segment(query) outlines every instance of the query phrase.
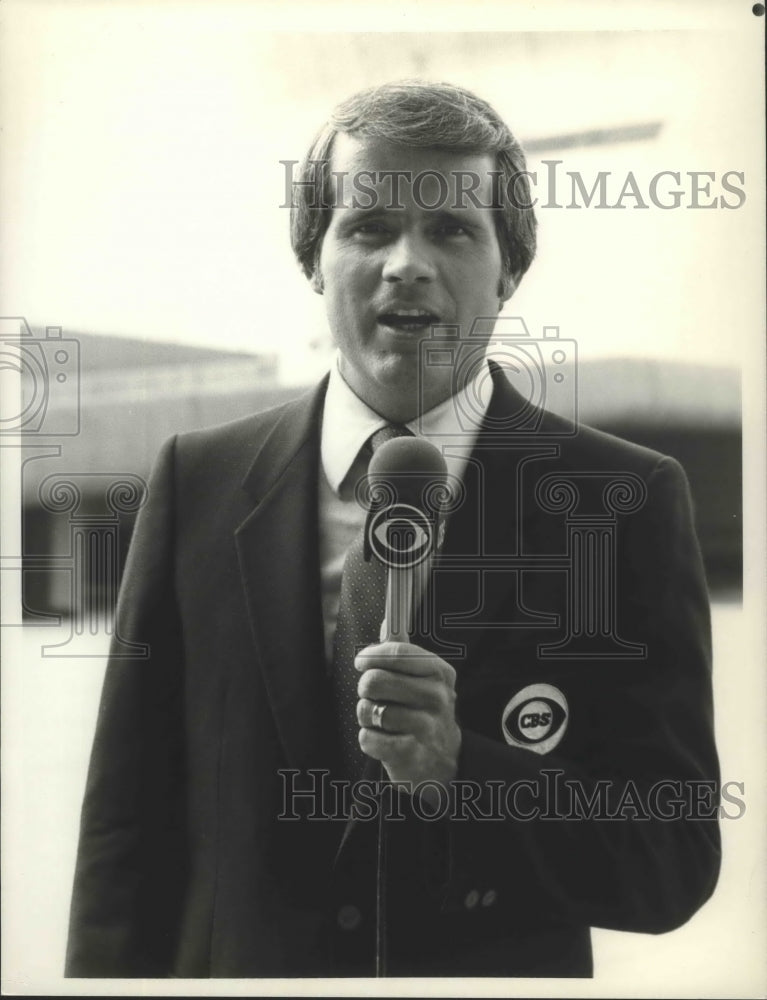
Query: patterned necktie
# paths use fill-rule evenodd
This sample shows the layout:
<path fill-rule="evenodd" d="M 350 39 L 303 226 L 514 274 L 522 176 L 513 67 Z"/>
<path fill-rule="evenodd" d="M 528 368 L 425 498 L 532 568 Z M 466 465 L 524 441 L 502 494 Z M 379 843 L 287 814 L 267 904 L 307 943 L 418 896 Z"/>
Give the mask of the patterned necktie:
<path fill-rule="evenodd" d="M 352 780 L 360 778 L 368 759 L 359 746 L 358 737 L 359 727 L 356 717 L 358 674 L 354 667 L 354 657 L 360 649 L 379 641 L 382 621 L 385 613 L 385 602 L 387 570 L 374 556 L 367 562 L 364 557 L 364 539 L 365 531 L 364 526 L 350 545 L 343 568 L 338 616 L 334 641 L 332 679 L 333 693 L 341 737 L 341 745 L 346 776 Z M 374 433 L 365 446 L 369 459 L 374 451 L 388 440 L 413 434 L 407 428 L 397 425 L 387 425 Z"/>

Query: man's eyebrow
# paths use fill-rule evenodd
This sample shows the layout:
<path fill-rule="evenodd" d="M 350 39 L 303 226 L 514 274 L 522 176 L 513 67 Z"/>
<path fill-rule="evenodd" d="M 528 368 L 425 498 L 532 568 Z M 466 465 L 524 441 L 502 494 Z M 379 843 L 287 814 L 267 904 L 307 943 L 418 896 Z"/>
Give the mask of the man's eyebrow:
<path fill-rule="evenodd" d="M 474 225 L 474 219 L 476 212 L 472 213 L 470 209 L 466 206 L 459 206 L 448 208 L 438 208 L 433 210 L 433 220 L 439 223 L 451 222 L 468 228 Z"/>
<path fill-rule="evenodd" d="M 385 214 L 394 211 L 402 211 L 402 209 L 397 210 L 380 203 L 368 204 L 349 199 L 346 206 L 349 212 L 368 215 L 375 214 Z"/>
<path fill-rule="evenodd" d="M 342 206 L 337 206 L 340 210 L 341 222 L 358 222 L 362 219 L 368 219 L 390 217 L 395 214 L 402 214 L 402 210 L 397 210 L 378 205 L 368 206 L 349 203 Z"/>

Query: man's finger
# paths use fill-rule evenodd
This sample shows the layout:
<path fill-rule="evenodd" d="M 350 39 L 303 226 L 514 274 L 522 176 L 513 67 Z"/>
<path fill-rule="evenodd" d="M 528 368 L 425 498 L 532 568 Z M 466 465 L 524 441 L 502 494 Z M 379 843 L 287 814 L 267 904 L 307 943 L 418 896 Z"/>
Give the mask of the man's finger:
<path fill-rule="evenodd" d="M 453 686 L 455 682 L 455 671 L 452 666 L 433 653 L 413 644 L 393 641 L 370 646 L 360 652 L 355 659 L 355 668 L 361 672 L 374 668 L 382 669 L 415 677 L 440 677 L 447 683 Z"/>
<path fill-rule="evenodd" d="M 361 728 L 358 735 L 358 739 L 360 747 L 366 755 L 396 767 L 413 758 L 418 744 L 416 738 L 411 734 L 397 734 L 387 733 L 377 729 Z"/>
<path fill-rule="evenodd" d="M 453 688 L 445 683 L 438 677 L 415 677 L 384 669 L 374 668 L 364 672 L 359 679 L 357 690 L 359 697 L 373 701 L 397 703 L 409 708 L 437 712 L 452 703 L 455 697 Z"/>
<path fill-rule="evenodd" d="M 400 735 L 411 734 L 422 741 L 433 726 L 432 718 L 425 712 L 398 704 L 377 702 L 362 697 L 357 704 L 357 721 L 360 726 L 392 735 Z M 378 705 L 378 712 L 373 712 Z"/>

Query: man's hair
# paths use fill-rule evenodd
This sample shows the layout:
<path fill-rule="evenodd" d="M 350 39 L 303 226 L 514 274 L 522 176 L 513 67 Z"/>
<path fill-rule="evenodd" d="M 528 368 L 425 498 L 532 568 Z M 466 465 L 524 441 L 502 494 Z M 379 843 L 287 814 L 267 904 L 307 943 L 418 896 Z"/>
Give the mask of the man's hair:
<path fill-rule="evenodd" d="M 536 221 L 530 199 L 530 189 L 523 150 L 505 123 L 489 104 L 466 89 L 449 84 L 406 80 L 381 85 L 359 92 L 338 105 L 323 128 L 318 132 L 300 166 L 291 201 L 291 244 L 304 273 L 310 278 L 317 270 L 323 238 L 330 223 L 333 195 L 330 161 L 334 138 L 339 132 L 365 137 L 382 139 L 399 145 L 494 156 L 499 175 L 497 189 L 501 197 L 494 209 L 496 230 L 502 257 L 501 295 L 505 291 L 512 276 L 520 277 L 529 267 L 536 252 Z"/>

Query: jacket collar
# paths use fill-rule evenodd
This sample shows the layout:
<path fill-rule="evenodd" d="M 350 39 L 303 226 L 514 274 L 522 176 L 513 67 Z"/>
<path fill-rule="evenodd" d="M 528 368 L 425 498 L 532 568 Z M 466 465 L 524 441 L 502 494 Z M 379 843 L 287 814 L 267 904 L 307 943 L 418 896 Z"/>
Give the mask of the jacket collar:
<path fill-rule="evenodd" d="M 328 380 L 327 375 L 317 387 L 287 404 L 260 447 L 242 483 L 243 488 L 259 503 L 264 499 L 283 473 L 295 460 L 298 453 L 308 444 L 312 445 L 318 440 L 324 401 Z"/>

